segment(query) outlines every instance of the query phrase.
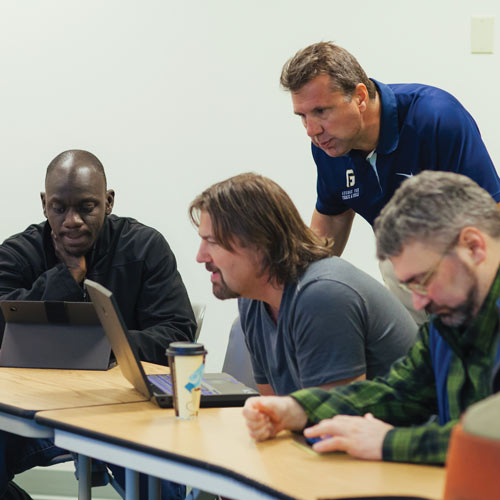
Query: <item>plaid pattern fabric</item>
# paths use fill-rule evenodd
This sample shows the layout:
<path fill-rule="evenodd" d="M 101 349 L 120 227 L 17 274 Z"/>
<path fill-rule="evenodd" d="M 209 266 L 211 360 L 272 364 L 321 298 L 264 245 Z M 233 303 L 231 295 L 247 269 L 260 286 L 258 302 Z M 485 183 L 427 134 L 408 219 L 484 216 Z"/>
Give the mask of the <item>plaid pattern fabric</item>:
<path fill-rule="evenodd" d="M 435 464 L 444 464 L 451 429 L 468 406 L 490 395 L 492 391 L 491 378 L 498 341 L 498 315 L 496 303 L 500 296 L 500 272 L 496 278 L 474 322 L 465 329 L 447 327 L 436 317 L 431 320 L 453 351 L 447 382 L 447 388 L 451 421 L 443 426 L 432 420 L 438 411 L 434 374 L 429 349 L 429 323 L 423 325 L 419 332 L 419 337 L 407 356 L 395 362 L 386 376 L 377 378 L 372 381 L 363 381 L 326 391 L 319 389 L 303 389 L 290 395 L 304 408 L 311 424 L 339 414 L 361 415 L 370 411 L 376 417 L 396 426 L 386 436 L 383 445 L 383 460 Z"/>

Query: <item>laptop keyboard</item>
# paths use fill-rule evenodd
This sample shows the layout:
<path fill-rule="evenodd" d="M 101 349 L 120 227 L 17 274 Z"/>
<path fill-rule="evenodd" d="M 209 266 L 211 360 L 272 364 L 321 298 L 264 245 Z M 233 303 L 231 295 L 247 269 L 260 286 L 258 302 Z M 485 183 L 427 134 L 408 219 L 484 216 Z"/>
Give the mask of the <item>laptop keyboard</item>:
<path fill-rule="evenodd" d="M 165 394 L 173 394 L 172 381 L 170 374 L 163 374 L 159 375 L 157 374 L 155 375 L 148 375 L 148 380 Z M 215 389 L 202 381 L 201 386 L 201 395 L 216 395 L 221 393 Z"/>

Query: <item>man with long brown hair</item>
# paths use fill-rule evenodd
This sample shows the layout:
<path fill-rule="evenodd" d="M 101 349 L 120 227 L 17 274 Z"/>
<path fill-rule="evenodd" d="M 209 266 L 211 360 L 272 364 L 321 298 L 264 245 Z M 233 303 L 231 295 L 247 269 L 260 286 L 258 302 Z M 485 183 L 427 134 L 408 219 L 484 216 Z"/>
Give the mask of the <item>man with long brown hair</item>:
<path fill-rule="evenodd" d="M 342 259 L 332 256 L 332 242 L 318 236 L 306 226 L 288 195 L 272 180 L 253 173 L 246 173 L 227 179 L 208 188 L 192 202 L 189 211 L 193 223 L 198 227 L 201 243 L 197 258 L 210 271 L 214 295 L 220 299 L 239 298 L 240 320 L 251 357 L 255 379 L 262 394 L 286 394 L 293 390 L 313 386 L 330 387 L 384 374 L 395 359 L 405 354 L 414 341 L 416 325 L 404 309 L 380 283 Z"/>

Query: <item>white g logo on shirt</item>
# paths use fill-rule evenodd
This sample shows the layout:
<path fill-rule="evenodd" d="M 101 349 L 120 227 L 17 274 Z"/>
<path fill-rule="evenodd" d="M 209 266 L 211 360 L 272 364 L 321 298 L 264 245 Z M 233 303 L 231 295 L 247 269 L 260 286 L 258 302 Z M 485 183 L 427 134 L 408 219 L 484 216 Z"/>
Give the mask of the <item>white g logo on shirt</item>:
<path fill-rule="evenodd" d="M 354 172 L 352 169 L 348 169 L 347 171 L 346 169 L 346 187 L 351 187 L 355 185 L 355 177 Z"/>

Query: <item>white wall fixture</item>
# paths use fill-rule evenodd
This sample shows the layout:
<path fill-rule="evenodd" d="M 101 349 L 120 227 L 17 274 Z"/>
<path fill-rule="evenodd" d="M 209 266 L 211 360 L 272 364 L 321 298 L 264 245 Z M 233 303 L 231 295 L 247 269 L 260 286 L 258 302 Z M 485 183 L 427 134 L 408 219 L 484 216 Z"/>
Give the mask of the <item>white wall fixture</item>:
<path fill-rule="evenodd" d="M 471 17 L 471 53 L 476 54 L 492 54 L 494 50 L 494 17 Z"/>

